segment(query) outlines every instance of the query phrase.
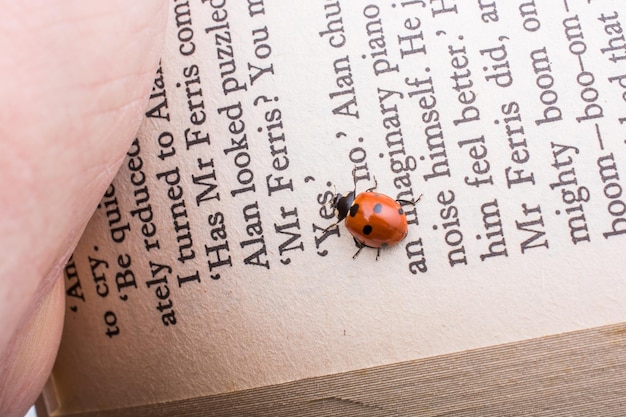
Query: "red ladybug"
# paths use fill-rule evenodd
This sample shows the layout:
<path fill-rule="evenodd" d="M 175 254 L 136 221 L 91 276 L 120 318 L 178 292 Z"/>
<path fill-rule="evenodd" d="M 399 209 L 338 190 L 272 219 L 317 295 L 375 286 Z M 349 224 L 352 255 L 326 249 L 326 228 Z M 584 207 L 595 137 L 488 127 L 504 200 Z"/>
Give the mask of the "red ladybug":
<path fill-rule="evenodd" d="M 362 193 L 356 194 L 356 181 L 355 184 L 355 191 L 351 191 L 345 196 L 340 193 L 336 194 L 332 202 L 332 206 L 337 212 L 338 221 L 333 226 L 345 219 L 345 226 L 355 239 L 358 249 L 353 258 L 356 258 L 364 247 L 377 248 L 377 260 L 380 253 L 380 249 L 392 246 L 403 240 L 408 232 L 408 223 L 402 205 L 409 204 L 414 205 L 420 200 L 421 196 L 415 201 L 396 200 L 386 195 L 374 192 L 378 184 Z"/>

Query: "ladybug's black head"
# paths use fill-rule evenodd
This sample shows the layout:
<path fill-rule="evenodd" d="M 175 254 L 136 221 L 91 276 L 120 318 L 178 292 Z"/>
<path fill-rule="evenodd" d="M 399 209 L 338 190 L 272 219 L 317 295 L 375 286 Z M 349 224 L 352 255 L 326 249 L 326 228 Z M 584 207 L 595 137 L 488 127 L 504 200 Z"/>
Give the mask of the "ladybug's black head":
<path fill-rule="evenodd" d="M 349 192 L 345 197 L 341 193 L 337 193 L 332 203 L 333 208 L 335 208 L 337 212 L 337 217 L 339 221 L 343 220 L 347 215 L 349 211 L 353 204 L 354 198 L 354 192 Z"/>

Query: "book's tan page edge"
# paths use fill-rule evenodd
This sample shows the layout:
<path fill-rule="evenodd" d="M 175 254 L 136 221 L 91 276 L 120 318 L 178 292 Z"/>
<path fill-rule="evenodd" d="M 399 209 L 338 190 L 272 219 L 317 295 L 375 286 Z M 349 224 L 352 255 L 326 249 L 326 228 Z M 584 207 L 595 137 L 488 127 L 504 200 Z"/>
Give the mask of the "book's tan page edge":
<path fill-rule="evenodd" d="M 625 256 L 626 204 L 623 196 L 626 53 L 622 30 L 626 4 L 576 1 L 484 4 L 449 0 L 383 2 L 172 0 L 165 52 L 155 78 L 145 118 L 120 172 L 103 198 L 66 270 L 67 307 L 64 334 L 51 384 L 60 415 L 219 395 L 623 322 L 626 318 Z M 405 241 L 380 253 L 366 248 L 354 261 L 355 244 L 343 223 L 329 228 L 335 220 L 330 205 L 334 192 L 365 191 L 377 182 L 379 191 L 407 201 L 423 196 L 417 205 L 404 207 L 409 226 Z"/>
<path fill-rule="evenodd" d="M 626 323 L 614 325 L 412 361 L 314 378 L 228 394 L 130 408 L 81 414 L 80 417 L 203 416 L 290 416 L 363 416 L 400 417 L 515 415 L 551 416 L 593 415 L 618 416 L 626 412 Z M 40 416 L 46 417 L 45 408 L 39 407 Z"/>

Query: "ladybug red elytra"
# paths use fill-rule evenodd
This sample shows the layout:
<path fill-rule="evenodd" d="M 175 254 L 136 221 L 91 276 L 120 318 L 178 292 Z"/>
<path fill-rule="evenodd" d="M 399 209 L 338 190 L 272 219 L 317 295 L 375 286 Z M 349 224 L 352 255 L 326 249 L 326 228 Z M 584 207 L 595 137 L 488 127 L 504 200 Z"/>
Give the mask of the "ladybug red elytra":
<path fill-rule="evenodd" d="M 353 170 L 355 189 L 346 195 L 337 192 L 332 202 L 332 207 L 336 210 L 338 221 L 328 228 L 332 227 L 345 219 L 345 225 L 347 229 L 353 236 L 358 248 L 353 257 L 355 259 L 364 247 L 369 247 L 377 249 L 377 260 L 379 257 L 381 248 L 391 247 L 404 239 L 408 232 L 408 223 L 402 205 L 414 205 L 420 200 L 422 195 L 416 201 L 396 200 L 384 194 L 375 192 L 377 185 L 376 178 L 374 187 L 358 194 L 356 192 L 356 183 L 355 170 Z"/>

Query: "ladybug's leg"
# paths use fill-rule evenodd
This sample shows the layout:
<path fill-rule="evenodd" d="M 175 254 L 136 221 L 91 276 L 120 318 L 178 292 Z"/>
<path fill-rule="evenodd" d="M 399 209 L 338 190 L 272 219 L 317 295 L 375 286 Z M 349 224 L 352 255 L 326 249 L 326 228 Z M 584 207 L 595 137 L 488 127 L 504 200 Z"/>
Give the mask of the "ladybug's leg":
<path fill-rule="evenodd" d="M 353 255 L 353 259 L 357 259 L 355 258 L 359 255 L 363 248 L 368 247 L 370 247 L 360 242 L 355 238 L 354 237 L 355 244 L 358 248 L 357 252 Z M 377 250 L 376 260 L 378 261 L 380 254 L 380 252 L 381 248 L 376 248 Z"/>
<path fill-rule="evenodd" d="M 401 205 L 416 205 L 421 199 L 423 195 L 423 194 L 416 200 L 403 200 L 401 199 L 395 201 Z"/>
<path fill-rule="evenodd" d="M 358 248 L 357 252 L 353 255 L 353 259 L 357 259 L 356 258 L 360 253 L 365 246 L 355 238 L 354 239 L 355 243 Z"/>
<path fill-rule="evenodd" d="M 374 186 L 366 190 L 366 192 L 370 192 L 374 191 L 377 187 L 377 180 L 375 176 L 374 179 Z"/>
<path fill-rule="evenodd" d="M 354 167 L 352 173 L 354 186 L 354 190 L 353 192 L 355 197 L 357 195 L 356 190 L 356 185 L 357 182 L 355 172 L 356 174 L 356 167 Z M 374 178 L 374 182 L 375 182 L 374 186 L 366 190 L 366 192 L 370 192 L 375 190 L 377 187 L 377 181 L 375 177 Z"/>
<path fill-rule="evenodd" d="M 330 229 L 336 226 L 341 222 L 339 221 L 337 222 L 336 222 L 330 225 L 324 229 L 323 228 L 323 233 L 327 232 Z"/>

